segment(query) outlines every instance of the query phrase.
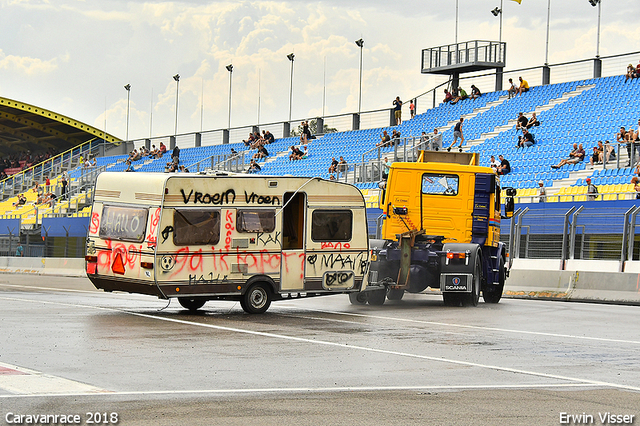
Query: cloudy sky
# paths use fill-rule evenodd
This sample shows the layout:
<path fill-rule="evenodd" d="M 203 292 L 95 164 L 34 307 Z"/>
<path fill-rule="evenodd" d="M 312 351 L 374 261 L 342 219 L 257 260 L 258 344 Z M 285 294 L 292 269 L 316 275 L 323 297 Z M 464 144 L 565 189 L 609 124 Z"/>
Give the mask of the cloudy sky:
<path fill-rule="evenodd" d="M 227 127 L 229 74 L 224 66 L 233 63 L 231 127 L 256 124 L 259 104 L 261 124 L 286 120 L 289 113 L 290 53 L 295 52 L 293 91 L 293 119 L 317 116 L 323 113 L 323 91 L 326 86 L 326 115 L 358 110 L 359 49 L 353 41 L 364 38 L 362 110 L 388 108 L 397 94 L 404 100 L 426 91 L 443 78 L 420 74 L 421 49 L 455 42 L 456 0 L 333 0 L 317 2 L 298 0 L 283 2 L 250 1 L 236 2 L 208 1 L 167 2 L 75 0 L 0 0 L 0 96 L 38 105 L 104 129 L 118 137 L 125 138 L 127 93 L 123 86 L 131 83 L 131 107 L 129 131 L 130 139 L 174 134 L 176 84 L 171 76 L 180 73 L 178 133 L 198 131 L 202 127 L 207 130 Z M 550 64 L 593 57 L 596 50 L 597 7 L 592 7 L 587 0 L 551 0 Z M 544 63 L 547 11 L 547 0 L 504 1 L 503 40 L 507 42 L 507 70 Z M 604 56 L 640 50 L 640 0 L 603 0 L 600 55 Z M 501 0 L 459 0 L 458 40 L 498 40 L 499 22 L 490 12 Z"/>

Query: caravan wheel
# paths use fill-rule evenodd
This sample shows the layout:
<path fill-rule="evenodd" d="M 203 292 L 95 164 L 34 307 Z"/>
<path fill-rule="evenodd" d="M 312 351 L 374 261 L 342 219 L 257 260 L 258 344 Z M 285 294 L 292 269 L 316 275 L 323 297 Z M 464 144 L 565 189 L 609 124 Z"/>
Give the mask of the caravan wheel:
<path fill-rule="evenodd" d="M 191 311 L 196 311 L 202 307 L 206 302 L 206 300 L 181 297 L 177 299 L 179 300 L 178 301 L 182 307 Z"/>
<path fill-rule="evenodd" d="M 272 296 L 268 286 L 264 283 L 256 283 L 251 285 L 244 295 L 242 297 L 240 301 L 242 307 L 245 312 L 253 314 L 260 314 L 266 312 L 270 305 Z"/>
<path fill-rule="evenodd" d="M 363 305 L 367 303 L 367 297 L 365 292 L 352 292 L 354 293 L 349 293 L 349 299 L 351 304 L 358 305 Z"/>

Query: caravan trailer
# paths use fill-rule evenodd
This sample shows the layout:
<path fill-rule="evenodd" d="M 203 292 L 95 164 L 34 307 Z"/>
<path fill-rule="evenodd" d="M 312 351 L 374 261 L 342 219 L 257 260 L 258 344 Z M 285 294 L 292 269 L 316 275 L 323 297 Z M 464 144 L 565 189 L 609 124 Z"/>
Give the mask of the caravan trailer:
<path fill-rule="evenodd" d="M 163 299 L 177 298 L 182 307 L 197 311 L 206 301 L 217 299 L 239 301 L 247 313 L 264 313 L 269 307 L 272 300 L 362 291 L 366 288 L 369 260 L 368 237 L 364 197 L 355 186 L 319 178 L 215 174 L 112 173 L 104 172 L 97 179 L 87 242 L 86 265 L 87 276 L 98 289 L 153 295 Z"/>

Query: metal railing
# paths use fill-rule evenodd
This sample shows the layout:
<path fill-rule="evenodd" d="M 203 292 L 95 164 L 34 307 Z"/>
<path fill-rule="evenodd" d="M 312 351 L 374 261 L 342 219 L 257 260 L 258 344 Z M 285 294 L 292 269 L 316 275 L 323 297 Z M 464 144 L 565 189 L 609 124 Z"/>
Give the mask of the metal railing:
<path fill-rule="evenodd" d="M 509 233 L 502 235 L 502 239 L 509 247 L 510 259 L 526 258 L 533 259 L 560 259 L 563 266 L 566 260 L 580 259 L 593 260 L 611 260 L 620 262 L 621 272 L 625 261 L 640 260 L 640 235 L 637 230 L 637 216 L 640 212 L 640 206 L 634 205 L 630 207 L 613 207 L 605 210 L 592 205 L 571 206 L 573 207 L 539 210 L 531 210 L 527 207 L 516 210 L 508 225 Z M 503 230 L 508 226 L 503 226 Z"/>

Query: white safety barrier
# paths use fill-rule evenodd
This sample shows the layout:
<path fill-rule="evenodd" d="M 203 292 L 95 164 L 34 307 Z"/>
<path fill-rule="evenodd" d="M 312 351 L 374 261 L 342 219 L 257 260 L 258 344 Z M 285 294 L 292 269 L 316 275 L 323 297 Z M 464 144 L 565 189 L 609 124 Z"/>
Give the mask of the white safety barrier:
<path fill-rule="evenodd" d="M 84 259 L 80 258 L 47 258 L 25 257 L 0 257 L 0 273 L 21 273 L 43 275 L 56 275 L 61 276 L 86 277 Z"/>

